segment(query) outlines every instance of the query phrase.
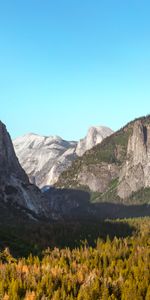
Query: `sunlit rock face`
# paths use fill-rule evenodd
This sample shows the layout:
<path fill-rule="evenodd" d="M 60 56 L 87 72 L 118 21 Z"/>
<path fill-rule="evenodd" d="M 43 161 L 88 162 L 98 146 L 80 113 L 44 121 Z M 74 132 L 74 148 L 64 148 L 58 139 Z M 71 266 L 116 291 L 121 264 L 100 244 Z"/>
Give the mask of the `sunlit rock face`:
<path fill-rule="evenodd" d="M 34 183 L 41 188 L 47 185 L 53 185 L 57 180 L 61 172 L 63 172 L 71 163 L 76 157 L 75 151 L 77 143 L 75 142 L 69 142 L 64 140 L 57 136 L 51 136 L 47 137 L 41 136 L 34 134 L 28 134 L 24 136 L 19 138 L 18 138 L 13 141 L 15 150 L 20 162 L 20 163 L 25 170 L 29 177 L 30 182 Z"/>
<path fill-rule="evenodd" d="M 57 187 L 62 188 L 69 188 L 89 190 L 92 192 L 100 192 L 99 196 L 96 198 L 100 201 L 124 201 L 129 203 L 133 200 L 138 202 L 143 201 L 143 203 L 148 202 L 148 193 L 150 193 L 150 119 L 150 115 L 149 115 L 130 122 L 125 126 L 105 139 L 98 145 L 85 152 L 82 157 L 78 158 L 67 171 L 61 174 L 57 183 Z"/>
<path fill-rule="evenodd" d="M 82 156 L 86 151 L 92 148 L 96 145 L 102 142 L 102 140 L 113 133 L 113 132 L 110 128 L 102 126 L 96 126 L 98 127 L 93 127 L 89 128 L 88 132 L 85 138 L 80 140 L 78 143 L 77 147 L 76 152 L 78 156 Z"/>
<path fill-rule="evenodd" d="M 35 186 L 30 184 L 28 177 L 25 172 L 22 168 L 16 156 L 10 136 L 7 130 L 5 125 L 0 121 L 0 200 L 11 205 L 16 204 L 28 209 L 39 215 L 48 216 L 46 201 L 39 189 Z"/>
<path fill-rule="evenodd" d="M 113 179 L 117 177 L 119 168 L 114 164 L 101 163 L 101 164 L 94 165 L 84 166 L 79 173 L 77 178 L 78 180 L 79 185 L 84 186 L 88 186 L 90 190 L 94 192 L 98 192 L 102 193 L 106 191 L 109 184 Z"/>
<path fill-rule="evenodd" d="M 144 125 L 140 120 L 135 122 L 133 128 L 133 132 L 130 138 L 129 137 L 127 152 L 127 157 L 125 162 L 120 172 L 119 181 L 118 191 L 118 195 L 122 198 L 126 198 L 131 195 L 132 192 L 135 192 L 144 187 L 149 187 L 150 185 L 150 124 Z"/>
<path fill-rule="evenodd" d="M 57 136 L 52 136 L 46 137 L 31 133 L 24 136 L 18 138 L 13 141 L 15 151 L 21 165 L 28 175 L 31 183 L 35 184 L 41 188 L 44 186 L 54 185 L 58 180 L 60 174 L 68 168 L 77 157 L 82 155 L 86 151 L 102 141 L 104 138 L 112 133 L 112 130 L 106 127 L 94 127 L 90 128 L 86 137 L 78 142 L 70 141 L 66 141 L 61 138 Z"/>

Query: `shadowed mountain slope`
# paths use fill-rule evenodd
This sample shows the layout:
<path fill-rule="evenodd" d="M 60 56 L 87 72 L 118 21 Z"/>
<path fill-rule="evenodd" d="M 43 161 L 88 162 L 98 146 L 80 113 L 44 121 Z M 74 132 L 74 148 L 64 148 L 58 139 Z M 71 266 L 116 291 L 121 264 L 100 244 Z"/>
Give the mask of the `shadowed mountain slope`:
<path fill-rule="evenodd" d="M 25 172 L 20 165 L 15 153 L 10 136 L 6 129 L 6 126 L 0 121 L 0 201 L 11 205 L 16 204 L 29 210 L 38 215 L 45 216 L 49 215 L 47 208 L 47 202 L 43 195 L 37 187 L 29 183 L 29 179 Z"/>

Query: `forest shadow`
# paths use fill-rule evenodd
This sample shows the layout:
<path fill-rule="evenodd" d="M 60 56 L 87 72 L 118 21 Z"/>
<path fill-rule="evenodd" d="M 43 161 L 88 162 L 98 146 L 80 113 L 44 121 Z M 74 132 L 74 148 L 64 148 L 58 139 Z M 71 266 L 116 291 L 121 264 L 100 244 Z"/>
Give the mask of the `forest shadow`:
<path fill-rule="evenodd" d="M 54 242 L 53 247 L 57 246 L 58 248 L 62 248 L 67 247 L 72 248 L 79 247 L 85 242 L 90 246 L 94 247 L 96 245 L 97 239 L 101 238 L 101 239 L 105 240 L 109 237 L 110 241 L 111 240 L 115 237 L 120 238 L 124 238 L 130 236 L 131 236 L 135 233 L 136 229 L 135 227 L 131 225 L 124 221 L 110 221 L 112 220 L 101 221 L 89 219 L 90 220 L 84 220 L 78 219 L 78 222 L 77 220 L 72 221 L 72 222 L 68 220 L 63 223 L 61 222 L 57 222 L 53 223 L 52 228 L 53 234 L 55 231 L 55 237 L 53 241 Z"/>
<path fill-rule="evenodd" d="M 28 216 L 13 206 L 11 207 L 0 206 L 0 249 L 4 249 L 5 247 L 9 247 L 14 256 L 27 256 L 31 253 L 37 255 L 41 255 L 42 251 L 49 247 L 52 249 L 55 247 L 61 248 L 68 247 L 72 248 L 79 247 L 85 242 L 90 246 L 95 246 L 97 238 L 101 238 L 105 241 L 109 235 L 110 240 L 115 237 L 122 238 L 134 235 L 137 231 L 137 228 L 123 218 L 133 218 L 146 216 L 150 216 L 150 205 L 127 205 L 112 203 L 91 203 L 89 192 L 78 190 L 65 189 L 61 190 L 55 189 L 51 189 L 45 193 L 48 200 L 51 219 L 39 219 L 35 221 L 26 217 Z M 119 218 L 124 220 L 115 220 Z"/>
<path fill-rule="evenodd" d="M 124 221 L 110 221 L 112 220 L 100 221 L 96 220 L 96 221 L 90 219 L 84 220 L 79 219 L 77 220 L 54 221 L 49 223 L 45 222 L 39 222 L 35 223 L 30 221 L 26 222 L 26 224 L 16 221 L 14 225 L 1 226 L 0 231 L 0 248 L 1 250 L 8 247 L 13 255 L 13 256 L 18 257 L 23 256 L 27 257 L 31 253 L 40 256 L 43 250 L 48 248 L 53 249 L 57 247 L 60 249 L 68 247 L 71 249 L 76 248 L 81 246 L 85 243 L 90 246 L 95 247 L 98 238 L 105 240 L 109 237 L 111 241 L 115 237 L 119 238 L 123 238 L 134 235 L 136 231 L 136 228 Z"/>

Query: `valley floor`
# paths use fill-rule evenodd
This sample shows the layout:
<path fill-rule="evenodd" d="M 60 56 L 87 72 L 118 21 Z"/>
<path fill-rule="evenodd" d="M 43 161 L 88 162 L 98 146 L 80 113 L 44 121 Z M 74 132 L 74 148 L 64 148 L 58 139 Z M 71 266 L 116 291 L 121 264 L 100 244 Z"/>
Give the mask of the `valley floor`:
<path fill-rule="evenodd" d="M 131 299 L 140 300 L 150 300 L 150 218 L 139 218 L 120 221 L 109 221 L 110 232 L 112 226 L 117 223 L 120 227 L 124 224 L 128 225 L 132 230 L 125 237 L 115 237 L 102 239 L 98 238 L 95 246 L 91 246 L 85 241 L 78 246 L 72 249 L 68 247 L 48 249 L 43 252 L 39 256 L 30 254 L 27 258 L 14 258 L 10 253 L 8 249 L 6 249 L 0 253 L 0 299 L 15 300 L 23 299 L 34 300 L 44 300 L 48 299 L 55 300 L 113 300 L 118 299 L 127 300 Z"/>

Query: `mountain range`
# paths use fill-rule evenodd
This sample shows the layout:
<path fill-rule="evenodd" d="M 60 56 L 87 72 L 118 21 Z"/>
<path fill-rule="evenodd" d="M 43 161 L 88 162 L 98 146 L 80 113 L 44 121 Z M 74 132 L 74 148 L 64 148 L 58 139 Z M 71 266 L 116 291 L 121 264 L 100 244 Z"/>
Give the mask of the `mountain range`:
<path fill-rule="evenodd" d="M 31 133 L 25 135 L 14 140 L 13 143 L 15 151 L 21 165 L 28 175 L 31 183 L 35 184 L 40 188 L 45 186 L 54 185 L 57 181 L 61 173 L 67 169 L 72 163 L 76 158 L 81 156 L 88 150 L 102 141 L 106 137 L 113 133 L 113 132 L 110 128 L 102 126 L 98 126 L 96 127 L 91 127 L 88 131 L 86 137 L 78 142 L 71 141 L 67 141 L 58 136 L 52 136 L 46 137 Z"/>
<path fill-rule="evenodd" d="M 77 155 L 68 169 L 61 173 L 54 187 L 42 191 L 34 184 L 30 182 L 27 175 L 20 164 L 14 150 L 10 136 L 4 124 L 0 121 L 0 250 L 9 246 L 15 255 L 25 255 L 30 252 L 39 253 L 43 249 L 49 246 L 63 245 L 64 246 L 79 245 L 79 241 L 85 239 L 93 241 L 93 238 L 99 235 L 99 227 L 104 236 L 111 232 L 112 225 L 104 223 L 107 218 L 111 219 L 133 217 L 150 216 L 150 177 L 149 173 L 150 161 L 150 116 L 143 117 L 131 122 L 116 132 L 107 137 L 100 143 L 88 150 L 81 156 Z M 114 234 L 119 234 L 123 235 L 124 226 L 114 227 Z M 37 143 L 29 141 L 31 149 L 35 143 L 39 154 L 39 149 L 41 144 L 38 139 Z M 43 146 L 43 140 L 50 145 L 52 138 L 41 138 Z M 61 140 L 61 147 L 68 147 L 67 142 Z M 43 164 L 42 149 L 39 158 L 39 164 L 40 160 Z M 71 147 L 74 148 L 75 143 L 71 141 Z M 54 140 L 60 140 L 58 137 Z"/>
<path fill-rule="evenodd" d="M 136 202 L 150 203 L 150 123 L 150 116 L 146 116 L 135 120 L 129 123 L 118 131 L 103 140 L 102 142 L 83 154 L 83 156 L 75 160 L 70 168 L 61 174 L 57 183 L 56 186 L 60 188 L 64 188 L 86 190 L 96 194 L 93 195 L 94 201 L 100 202 L 102 201 L 132 203 Z"/>
<path fill-rule="evenodd" d="M 42 192 L 35 184 L 30 182 L 27 175 L 23 169 L 15 153 L 11 139 L 4 124 L 0 121 L 0 200 L 1 212 L 4 207 L 7 211 L 11 208 L 16 209 L 27 216 L 31 219 L 43 218 L 49 222 L 52 220 L 67 219 L 91 219 L 89 218 L 99 219 L 133 216 L 150 215 L 150 125 L 150 116 L 146 116 L 133 121 L 129 123 L 118 131 L 109 135 L 99 143 L 89 150 L 84 150 L 91 147 L 91 141 L 88 143 L 92 135 L 92 142 L 97 144 L 99 132 L 97 128 L 89 130 L 89 135 L 83 140 L 78 143 L 65 141 L 58 137 L 42 137 L 31 134 L 19 139 L 18 147 L 18 151 L 23 152 L 22 157 L 24 162 L 33 172 L 31 176 L 39 175 L 32 181 L 36 183 L 37 177 L 41 185 L 49 183 L 44 179 L 49 180 L 49 171 L 51 171 L 53 161 L 55 166 L 58 160 L 61 166 L 61 158 L 65 156 L 64 153 L 72 153 L 72 157 L 66 170 L 60 173 L 54 187 Z M 81 149 L 85 153 L 81 156 L 79 156 Z M 77 148 L 79 152 L 77 156 Z"/>

